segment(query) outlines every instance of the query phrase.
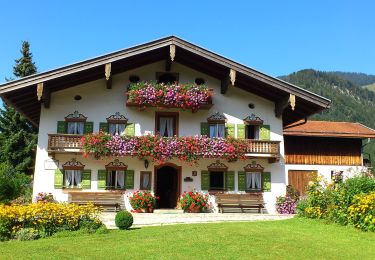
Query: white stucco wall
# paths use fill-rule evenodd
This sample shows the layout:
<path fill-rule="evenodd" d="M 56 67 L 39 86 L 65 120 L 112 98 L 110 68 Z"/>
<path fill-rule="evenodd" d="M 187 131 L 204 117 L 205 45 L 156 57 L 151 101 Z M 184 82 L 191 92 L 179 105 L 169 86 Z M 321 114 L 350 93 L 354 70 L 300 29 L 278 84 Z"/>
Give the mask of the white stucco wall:
<path fill-rule="evenodd" d="M 135 107 L 130 108 L 125 106 L 125 92 L 128 82 L 129 75 L 138 75 L 141 80 L 155 80 L 155 73 L 164 71 L 164 61 L 162 61 L 119 74 L 113 76 L 113 89 L 106 89 L 104 75 L 103 79 L 80 85 L 60 91 L 52 93 L 50 109 L 42 108 L 41 113 L 34 181 L 34 196 L 39 192 L 52 192 L 60 201 L 67 201 L 66 191 L 54 190 L 54 170 L 45 170 L 45 161 L 51 159 L 47 154 L 48 140 L 48 134 L 56 133 L 57 121 L 63 121 L 64 117 L 76 110 L 87 117 L 87 121 L 94 122 L 94 132 L 98 131 L 100 122 L 105 122 L 107 117 L 117 112 L 126 116 L 130 122 L 136 123 L 136 135 L 141 135 L 148 131 L 155 131 L 155 108 L 147 108 L 144 112 Z M 228 123 L 241 124 L 243 118 L 252 113 L 263 119 L 264 123 L 271 126 L 271 140 L 280 140 L 281 157 L 280 161 L 270 164 L 264 159 L 254 159 L 232 163 L 226 163 L 230 170 L 236 171 L 236 183 L 237 181 L 237 171 L 242 170 L 244 166 L 254 160 L 265 167 L 265 171 L 271 172 L 272 191 L 264 194 L 269 212 L 273 212 L 275 197 L 285 192 L 286 178 L 284 164 L 284 149 L 281 119 L 274 116 L 274 103 L 270 101 L 234 87 L 230 87 L 225 95 L 220 94 L 220 81 L 211 77 L 177 63 L 173 63 L 171 72 L 178 72 L 180 83 L 193 82 L 198 77 L 204 78 L 208 87 L 214 89 L 215 94 L 213 98 L 214 106 L 209 110 L 200 110 L 193 114 L 191 110 L 165 109 L 159 111 L 179 111 L 179 136 L 200 135 L 200 122 L 206 122 L 207 117 L 217 111 L 224 113 L 228 119 Z M 113 158 L 97 161 L 92 158 L 83 158 L 79 155 L 69 154 L 57 154 L 56 159 L 60 162 L 60 166 L 74 157 L 92 171 L 92 190 L 96 189 L 97 169 L 104 169 L 104 165 L 113 160 Z M 190 166 L 182 164 L 178 161 L 172 162 L 182 166 L 182 178 L 189 176 L 194 169 L 198 171 L 198 177 L 192 177 L 195 181 L 187 183 L 182 182 L 182 192 L 195 188 L 200 189 L 200 170 L 207 169 L 207 166 L 216 160 L 205 159 L 200 161 L 198 166 Z M 127 157 L 120 159 L 127 164 L 129 169 L 135 170 L 135 189 L 139 188 L 139 172 L 145 169 L 141 160 Z M 82 95 L 82 100 L 78 101 L 74 100 L 74 95 Z M 254 103 L 255 109 L 249 109 L 248 103 Z M 153 164 L 147 169 L 153 171 Z"/>

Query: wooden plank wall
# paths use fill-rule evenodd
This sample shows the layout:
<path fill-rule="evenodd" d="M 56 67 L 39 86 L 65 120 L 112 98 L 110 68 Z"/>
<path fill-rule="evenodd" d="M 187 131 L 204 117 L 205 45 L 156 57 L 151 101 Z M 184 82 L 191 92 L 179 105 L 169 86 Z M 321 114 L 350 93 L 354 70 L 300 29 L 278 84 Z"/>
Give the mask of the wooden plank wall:
<path fill-rule="evenodd" d="M 288 184 L 292 186 L 298 191 L 299 195 L 305 195 L 309 181 L 313 181 L 317 178 L 318 172 L 316 171 L 311 171 L 289 170 L 288 173 Z"/>
<path fill-rule="evenodd" d="M 338 165 L 361 166 L 362 164 L 361 151 L 362 141 L 359 139 L 335 138 L 315 137 L 306 137 L 284 136 L 285 144 L 285 152 L 286 164 L 296 164 L 319 165 Z"/>

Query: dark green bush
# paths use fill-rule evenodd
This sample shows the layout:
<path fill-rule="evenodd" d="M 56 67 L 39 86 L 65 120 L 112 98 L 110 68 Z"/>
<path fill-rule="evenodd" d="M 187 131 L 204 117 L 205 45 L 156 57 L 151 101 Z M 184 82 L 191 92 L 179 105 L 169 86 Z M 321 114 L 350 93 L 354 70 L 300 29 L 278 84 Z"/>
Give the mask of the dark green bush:
<path fill-rule="evenodd" d="M 11 223 L 9 221 L 5 220 L 0 220 L 0 241 L 6 241 L 10 239 L 11 237 Z"/>
<path fill-rule="evenodd" d="M 122 210 L 117 213 L 115 217 L 115 223 L 118 228 L 122 230 L 124 230 L 128 229 L 132 226 L 133 222 L 133 217 L 131 213 L 125 210 Z"/>
<path fill-rule="evenodd" d="M 8 203 L 14 199 L 22 195 L 29 189 L 29 185 L 31 180 L 29 176 L 25 175 L 26 174 L 16 172 L 15 169 L 4 163 L 0 163 L 0 203 Z"/>
<path fill-rule="evenodd" d="M 97 229 L 95 233 L 98 234 L 107 234 L 109 233 L 109 229 L 107 229 L 105 225 L 102 225 L 101 227 Z"/>
<path fill-rule="evenodd" d="M 79 226 L 80 229 L 86 229 L 90 232 L 93 233 L 103 225 L 102 223 L 92 219 L 84 219 L 86 220 L 81 220 Z"/>
<path fill-rule="evenodd" d="M 309 208 L 309 203 L 307 199 L 302 199 L 298 201 L 296 207 L 296 213 L 300 216 L 305 216 L 304 214 L 305 212 L 305 210 L 308 206 Z"/>

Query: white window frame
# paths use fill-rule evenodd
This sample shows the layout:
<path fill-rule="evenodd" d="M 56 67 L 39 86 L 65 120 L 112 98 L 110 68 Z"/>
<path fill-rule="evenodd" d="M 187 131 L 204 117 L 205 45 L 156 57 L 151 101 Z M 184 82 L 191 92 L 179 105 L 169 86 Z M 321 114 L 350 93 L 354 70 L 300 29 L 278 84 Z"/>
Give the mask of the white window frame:
<path fill-rule="evenodd" d="M 209 123 L 209 137 L 212 138 L 225 138 L 225 123 Z M 219 136 L 219 126 L 223 126 L 223 132 L 224 136 L 220 137 Z M 215 128 L 215 133 L 217 134 L 213 135 L 211 133 L 211 126 L 214 126 Z"/>
<path fill-rule="evenodd" d="M 245 177 L 246 185 L 245 189 L 248 191 L 261 191 L 262 189 L 262 173 L 260 172 L 254 172 L 248 171 L 246 172 L 245 173 Z M 248 179 L 248 174 L 256 174 L 260 176 L 259 181 L 259 187 L 253 188 L 249 188 L 250 184 L 249 186 Z"/>

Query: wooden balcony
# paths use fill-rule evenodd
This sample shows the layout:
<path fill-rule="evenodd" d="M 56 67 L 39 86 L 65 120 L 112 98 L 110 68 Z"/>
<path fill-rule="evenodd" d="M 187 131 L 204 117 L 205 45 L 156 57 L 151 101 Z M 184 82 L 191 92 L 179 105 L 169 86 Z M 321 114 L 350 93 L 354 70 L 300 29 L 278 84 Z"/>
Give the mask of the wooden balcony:
<path fill-rule="evenodd" d="M 67 153 L 82 152 L 82 146 L 80 140 L 82 137 L 82 135 L 66 134 L 49 134 L 48 137 L 48 152 L 51 153 Z"/>
<path fill-rule="evenodd" d="M 80 140 L 82 137 L 81 135 L 59 134 L 48 134 L 48 153 L 78 153 L 82 152 L 82 146 Z M 247 152 L 246 156 L 250 158 L 267 158 L 271 161 L 277 161 L 280 157 L 280 141 L 249 140 L 247 145 Z"/>

